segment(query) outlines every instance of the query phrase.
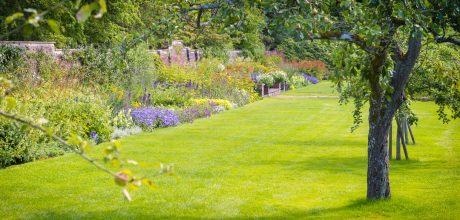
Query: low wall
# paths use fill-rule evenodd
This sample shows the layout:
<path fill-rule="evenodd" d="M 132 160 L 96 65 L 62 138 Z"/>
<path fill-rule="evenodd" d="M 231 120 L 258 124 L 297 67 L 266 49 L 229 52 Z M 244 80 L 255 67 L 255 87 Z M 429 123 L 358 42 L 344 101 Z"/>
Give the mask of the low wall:
<path fill-rule="evenodd" d="M 202 58 L 202 51 L 192 49 L 184 46 L 181 41 L 173 41 L 172 45 L 165 49 L 149 50 L 149 53 L 158 54 L 161 59 L 164 63 L 169 65 L 172 64 L 186 65 L 196 62 Z M 71 52 L 80 50 L 78 49 L 57 49 L 55 46 L 55 42 L 48 42 L 26 41 L 0 41 L 0 45 L 6 45 L 18 47 L 23 48 L 30 51 L 37 52 L 43 52 L 48 54 L 58 59 L 62 58 L 65 52 Z"/>
<path fill-rule="evenodd" d="M 192 49 L 183 45 L 182 41 L 173 41 L 171 46 L 166 49 L 149 50 L 149 53 L 155 54 L 159 55 L 160 59 L 167 65 L 174 64 L 185 65 L 192 64 L 200 60 L 203 56 L 203 52 L 197 49 Z M 28 50 L 36 52 L 44 52 L 50 55 L 55 57 L 57 59 L 61 59 L 65 52 L 71 52 L 80 50 L 78 49 L 57 49 L 55 46 L 55 42 L 48 42 L 26 41 L 0 41 L 0 45 L 5 45 L 16 46 Z M 239 57 L 242 57 L 242 50 L 234 50 L 229 52 L 229 57 L 230 61 L 234 60 Z M 266 51 L 265 55 L 279 55 L 284 57 L 282 51 Z"/>

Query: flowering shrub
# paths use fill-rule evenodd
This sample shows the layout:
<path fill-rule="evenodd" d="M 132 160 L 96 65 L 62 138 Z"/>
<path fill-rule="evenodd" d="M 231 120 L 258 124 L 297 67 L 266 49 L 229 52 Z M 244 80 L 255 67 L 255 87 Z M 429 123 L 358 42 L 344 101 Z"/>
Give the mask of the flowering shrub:
<path fill-rule="evenodd" d="M 317 84 L 319 81 L 316 77 L 305 74 L 304 73 L 304 78 L 309 81 L 309 82 L 313 84 Z"/>
<path fill-rule="evenodd" d="M 283 71 L 280 70 L 276 71 L 271 74 L 273 77 L 275 83 L 279 83 L 284 82 L 287 80 L 287 74 Z"/>
<path fill-rule="evenodd" d="M 141 108 L 132 110 L 131 115 L 133 119 L 134 123 L 146 129 L 153 129 L 159 127 L 164 127 L 175 126 L 180 124 L 178 116 L 172 111 L 168 109 L 156 108 L 144 107 L 146 108 Z"/>
<path fill-rule="evenodd" d="M 202 105 L 195 105 L 187 107 L 184 108 L 176 112 L 181 123 L 190 123 L 194 121 L 195 119 L 199 118 L 210 117 L 213 111 L 213 108 L 207 103 L 206 103 Z"/>
<path fill-rule="evenodd" d="M 291 89 L 299 88 L 308 85 L 309 81 L 304 78 L 306 77 L 303 77 L 297 74 L 293 74 L 288 80 L 289 85 Z"/>
<path fill-rule="evenodd" d="M 131 128 L 134 124 L 134 122 L 131 116 L 131 109 L 127 109 L 129 110 L 122 110 L 112 119 L 111 124 L 116 128 Z"/>
<path fill-rule="evenodd" d="M 223 110 L 228 110 L 232 108 L 233 107 L 231 102 L 227 100 L 221 99 L 192 99 L 191 101 L 193 105 L 202 105 L 207 103 L 208 104 L 213 107 L 214 106 L 221 106 L 225 109 Z"/>
<path fill-rule="evenodd" d="M 264 84 L 269 87 L 273 86 L 273 85 L 275 82 L 273 76 L 266 74 L 262 74 L 258 76 L 257 77 L 257 82 L 261 84 Z"/>

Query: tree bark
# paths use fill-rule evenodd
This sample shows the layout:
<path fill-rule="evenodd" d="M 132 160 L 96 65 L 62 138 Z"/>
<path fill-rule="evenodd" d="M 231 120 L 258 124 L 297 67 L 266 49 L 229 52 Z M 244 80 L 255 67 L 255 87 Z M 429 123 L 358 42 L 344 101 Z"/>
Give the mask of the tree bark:
<path fill-rule="evenodd" d="M 389 172 L 389 158 L 387 145 L 389 129 L 393 118 L 398 108 L 403 102 L 403 93 L 407 84 L 410 74 L 417 60 L 420 53 L 421 45 L 420 35 L 411 35 L 408 45 L 408 49 L 406 54 L 400 55 L 399 50 L 394 54 L 393 59 L 395 63 L 395 69 L 392 77 L 391 84 L 393 91 L 391 94 L 385 94 L 380 85 L 380 78 L 383 74 L 384 68 L 388 54 L 384 50 L 379 54 L 373 56 L 371 64 L 371 72 L 369 77 L 369 81 L 371 88 L 369 115 L 368 154 L 367 196 L 368 199 L 378 199 L 389 198 L 391 195 L 390 191 Z M 390 95 L 391 99 L 387 100 L 385 95 Z"/>
<path fill-rule="evenodd" d="M 369 121 L 368 151 L 368 165 L 367 188 L 367 199 L 375 199 L 386 198 L 390 197 L 389 167 L 389 158 L 387 144 L 387 139 L 389 128 L 385 123 L 377 123 L 373 121 Z"/>

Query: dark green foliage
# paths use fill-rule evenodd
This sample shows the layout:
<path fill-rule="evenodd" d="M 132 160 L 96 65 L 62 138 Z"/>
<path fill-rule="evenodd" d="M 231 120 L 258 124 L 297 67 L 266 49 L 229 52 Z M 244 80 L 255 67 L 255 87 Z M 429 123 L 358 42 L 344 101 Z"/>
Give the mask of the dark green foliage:
<path fill-rule="evenodd" d="M 330 57 L 330 53 L 334 48 L 330 46 L 330 44 L 314 42 L 310 41 L 296 41 L 292 38 L 288 38 L 281 43 L 277 48 L 283 51 L 287 59 L 291 61 L 310 60 L 320 60 L 324 62 L 329 66 L 333 66 L 332 61 Z"/>
<path fill-rule="evenodd" d="M 38 159 L 42 159 L 63 154 L 64 151 L 58 147 L 53 143 L 48 143 L 38 136 L 36 131 L 33 131 L 30 127 L 18 124 L 11 121 L 3 120 L 0 124 L 0 169 L 10 165 L 18 164 L 32 161 Z"/>

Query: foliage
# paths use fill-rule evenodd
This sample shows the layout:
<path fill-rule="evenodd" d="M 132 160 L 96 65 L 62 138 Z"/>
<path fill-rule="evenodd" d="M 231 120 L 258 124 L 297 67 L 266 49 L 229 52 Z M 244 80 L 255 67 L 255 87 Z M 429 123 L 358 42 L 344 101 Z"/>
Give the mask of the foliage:
<path fill-rule="evenodd" d="M 408 96 L 416 99 L 425 97 L 426 98 L 434 100 L 439 106 L 438 112 L 441 120 L 445 123 L 451 120 L 460 117 L 460 68 L 459 64 L 460 56 L 460 52 L 458 48 L 449 47 L 448 45 L 429 45 L 422 54 L 414 73 L 411 77 L 407 90 Z M 447 108 L 452 109 L 451 117 L 448 117 L 448 113 Z"/>
<path fill-rule="evenodd" d="M 329 72 L 329 71 L 325 63 L 321 61 L 317 60 L 302 60 L 300 61 L 293 61 L 280 63 L 279 66 L 284 70 L 298 74 L 306 74 L 314 76 L 318 79 L 328 78 Z"/>
<path fill-rule="evenodd" d="M 289 61 L 317 60 L 324 62 L 327 66 L 332 67 L 333 65 L 331 58 L 332 50 L 336 49 L 334 44 L 328 44 L 325 42 L 314 42 L 306 40 L 301 41 L 297 41 L 292 38 L 287 38 L 277 46 L 279 50 L 283 51 L 285 58 Z"/>
<path fill-rule="evenodd" d="M 202 105 L 207 103 L 208 104 L 211 106 L 221 106 L 225 108 L 225 110 L 229 110 L 233 108 L 233 106 L 231 102 L 227 100 L 221 99 L 192 99 L 191 102 L 192 104 L 190 105 Z"/>
<path fill-rule="evenodd" d="M 289 86 L 290 89 L 294 89 L 304 87 L 308 85 L 309 83 L 309 82 L 306 78 L 302 76 L 297 74 L 293 74 L 294 75 L 290 75 L 292 76 L 288 78 L 288 82 Z"/>
<path fill-rule="evenodd" d="M 116 128 L 130 128 L 134 126 L 134 122 L 131 116 L 131 109 L 127 109 L 129 110 L 120 110 L 116 116 L 112 118 L 111 123 L 112 126 Z"/>
<path fill-rule="evenodd" d="M 273 76 L 268 74 L 262 74 L 257 77 L 257 81 L 259 84 L 263 84 L 269 87 L 273 86 L 275 82 Z"/>
<path fill-rule="evenodd" d="M 274 77 L 273 78 L 275 83 L 281 83 L 286 81 L 287 79 L 287 74 L 283 71 L 279 70 L 277 71 L 276 71 L 270 74 Z"/>
<path fill-rule="evenodd" d="M 11 165 L 23 163 L 55 156 L 61 155 L 65 152 L 54 144 L 40 141 L 41 138 L 39 134 L 31 128 L 9 120 L 2 119 L 0 123 L 0 169 Z"/>

